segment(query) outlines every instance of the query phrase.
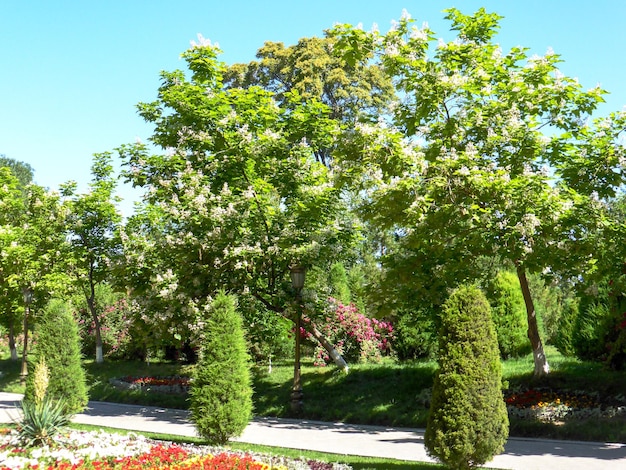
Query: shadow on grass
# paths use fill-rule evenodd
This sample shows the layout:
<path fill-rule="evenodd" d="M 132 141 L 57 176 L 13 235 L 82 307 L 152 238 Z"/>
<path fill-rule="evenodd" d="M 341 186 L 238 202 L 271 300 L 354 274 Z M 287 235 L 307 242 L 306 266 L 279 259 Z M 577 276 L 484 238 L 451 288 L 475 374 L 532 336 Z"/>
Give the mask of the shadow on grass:
<path fill-rule="evenodd" d="M 23 393 L 24 387 L 20 382 L 20 377 L 21 361 L 14 361 L 9 359 L 0 360 L 0 390 L 10 393 Z"/>
<path fill-rule="evenodd" d="M 335 422 L 348 422 L 356 424 L 373 424 L 386 426 L 421 427 L 425 426 L 427 411 L 427 403 L 421 398 L 424 389 L 432 387 L 434 365 L 430 363 L 415 363 L 402 365 L 390 364 L 383 366 L 354 366 L 347 374 L 331 368 L 305 368 L 302 373 L 304 413 L 307 419 Z M 255 414 L 260 416 L 295 417 L 291 412 L 289 404 L 292 381 L 269 374 L 259 374 L 254 378 L 255 398 Z"/>

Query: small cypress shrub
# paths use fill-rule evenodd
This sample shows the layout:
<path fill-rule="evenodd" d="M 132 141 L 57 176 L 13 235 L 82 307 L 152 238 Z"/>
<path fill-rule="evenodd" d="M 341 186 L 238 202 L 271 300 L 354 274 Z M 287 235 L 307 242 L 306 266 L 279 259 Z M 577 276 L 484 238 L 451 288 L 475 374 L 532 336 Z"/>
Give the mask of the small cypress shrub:
<path fill-rule="evenodd" d="M 64 412 L 69 415 L 75 414 L 85 410 L 88 400 L 87 384 L 80 351 L 80 340 L 77 326 L 66 303 L 59 300 L 52 300 L 47 307 L 42 315 L 35 324 L 35 340 L 30 360 L 30 370 L 34 370 L 37 365 L 45 361 L 49 374 L 46 395 L 49 399 L 64 402 Z M 24 402 L 36 402 L 36 391 L 35 374 L 30 373 L 27 378 Z"/>
<path fill-rule="evenodd" d="M 223 445 L 232 437 L 240 436 L 252 417 L 252 393 L 250 363 L 247 351 L 242 320 L 236 309 L 236 300 L 221 291 L 211 304 L 210 315 L 204 328 L 199 360 L 194 371 L 190 389 L 190 406 L 191 418 L 200 436 L 206 439 L 212 444 Z"/>
<path fill-rule="evenodd" d="M 425 436 L 425 443 L 428 453 L 453 469 L 467 469 L 482 465 L 503 450 L 508 434 L 508 416 L 502 393 L 501 366 L 495 330 L 488 301 L 482 292 L 475 286 L 462 286 L 450 295 L 443 307 L 439 340 L 438 369 L 435 376 L 430 410 Z"/>

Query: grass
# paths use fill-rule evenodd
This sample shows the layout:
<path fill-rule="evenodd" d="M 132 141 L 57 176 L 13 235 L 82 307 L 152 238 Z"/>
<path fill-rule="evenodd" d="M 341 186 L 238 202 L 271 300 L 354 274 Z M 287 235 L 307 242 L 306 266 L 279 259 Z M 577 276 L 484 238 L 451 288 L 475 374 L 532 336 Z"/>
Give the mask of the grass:
<path fill-rule="evenodd" d="M 348 375 L 331 367 L 317 368 L 307 363 L 303 363 L 302 376 L 304 394 L 304 418 L 325 421 L 340 421 L 353 424 L 368 424 L 403 427 L 425 428 L 428 409 L 428 390 L 431 386 L 436 366 L 434 362 L 397 363 L 389 361 L 379 365 L 353 365 Z M 581 391 L 599 397 L 602 403 L 624 403 L 626 390 L 626 373 L 608 370 L 600 364 L 586 362 L 564 357 L 552 348 L 547 348 L 548 357 L 552 370 L 551 374 L 537 382 L 532 379 L 533 362 L 531 356 L 503 362 L 503 377 L 510 387 L 538 387 L 556 390 Z M 172 363 L 106 362 L 100 365 L 87 360 L 85 364 L 91 386 L 90 399 L 97 400 L 160 406 L 185 409 L 188 405 L 185 396 L 118 390 L 109 383 L 109 379 L 127 376 L 153 376 L 184 375 L 190 372 L 190 367 Z M 612 418 L 593 418 L 565 420 L 556 423 L 511 419 L 511 435 L 516 436 L 619 442 L 626 442 L 626 417 L 622 416 Z M 293 417 L 289 405 L 293 373 L 293 363 L 274 364 L 271 375 L 265 366 L 254 367 L 255 414 L 259 416 Z M 0 391 L 23 392 L 19 382 L 19 363 L 3 359 L 0 363 Z"/>

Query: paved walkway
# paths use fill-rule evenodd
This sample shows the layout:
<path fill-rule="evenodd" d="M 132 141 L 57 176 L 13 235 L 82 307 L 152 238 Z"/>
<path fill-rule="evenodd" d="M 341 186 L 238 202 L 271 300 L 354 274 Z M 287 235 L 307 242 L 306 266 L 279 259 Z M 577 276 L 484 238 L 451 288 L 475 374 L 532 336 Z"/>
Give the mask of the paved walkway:
<path fill-rule="evenodd" d="M 393 458 L 414 461 L 431 461 L 425 451 L 423 440 L 423 430 L 351 425 L 334 423 L 265 418 L 255 418 L 237 440 L 242 442 L 365 456 Z M 487 465 L 492 468 L 523 470 L 575 470 L 626 469 L 626 444 L 621 444 L 510 438 L 504 452 Z M 187 411 L 130 405 L 123 405 L 101 402 L 90 402 L 87 411 L 74 417 L 74 422 L 129 430 L 153 432 L 184 436 L 195 436 L 195 429 L 189 421 Z M 16 404 L 22 397 L 17 394 L 0 393 L 0 422 L 12 422 L 17 416 Z"/>

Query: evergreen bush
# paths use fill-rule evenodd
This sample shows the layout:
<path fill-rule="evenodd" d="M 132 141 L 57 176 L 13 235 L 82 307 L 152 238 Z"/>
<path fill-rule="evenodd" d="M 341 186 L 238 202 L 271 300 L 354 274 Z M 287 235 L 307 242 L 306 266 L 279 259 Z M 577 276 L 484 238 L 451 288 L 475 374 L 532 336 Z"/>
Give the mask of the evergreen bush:
<path fill-rule="evenodd" d="M 596 303 L 591 303 L 581 302 L 574 324 L 572 339 L 576 357 L 583 360 L 602 361 L 606 359 L 607 352 L 607 337 L 609 333 L 611 312 L 607 301 L 606 303 L 600 301 Z"/>
<path fill-rule="evenodd" d="M 576 297 L 569 297 L 564 299 L 561 312 L 559 324 L 554 338 L 553 343 L 561 354 L 570 357 L 575 356 L 576 352 L 573 343 L 573 338 L 575 330 L 575 324 L 579 309 L 578 300 Z"/>
<path fill-rule="evenodd" d="M 475 286 L 462 286 L 450 295 L 443 307 L 439 340 L 438 369 L 435 376 L 430 410 L 425 436 L 425 443 L 428 453 L 453 469 L 466 469 L 482 465 L 503 450 L 508 434 L 508 415 L 502 392 L 501 366 L 495 329 L 491 316 L 490 307 L 485 295 Z"/>
<path fill-rule="evenodd" d="M 502 358 L 522 357 L 531 352 L 531 345 L 527 333 L 528 328 L 526 308 L 517 275 L 510 271 L 500 271 L 488 290 L 488 295 L 491 306 L 492 316 L 495 325 L 500 353 Z"/>
<path fill-rule="evenodd" d="M 80 351 L 80 340 L 77 326 L 71 313 L 68 304 L 60 300 L 52 300 L 35 324 L 35 339 L 29 362 L 29 367 L 31 371 L 41 362 L 45 362 L 49 371 L 49 379 L 45 396 L 52 400 L 62 400 L 64 404 L 64 412 L 69 415 L 78 413 L 84 410 L 88 401 L 88 395 L 85 372 L 82 366 L 82 359 Z M 27 378 L 24 402 L 35 402 L 35 374 L 30 373 Z"/>
<path fill-rule="evenodd" d="M 242 320 L 236 309 L 236 303 L 234 298 L 223 293 L 219 293 L 211 304 L 210 315 L 204 328 L 199 360 L 196 366 L 190 388 L 190 405 L 191 419 L 200 435 L 214 445 L 223 445 L 232 437 L 240 435 L 248 424 L 252 414 L 252 398 L 251 375 L 249 357 L 247 353 Z"/>
<path fill-rule="evenodd" d="M 430 359 L 435 357 L 437 346 L 437 328 L 433 319 L 426 309 L 422 309 L 415 312 L 400 312 L 394 324 L 396 336 L 393 342 L 393 349 L 400 361 L 426 358 Z"/>

